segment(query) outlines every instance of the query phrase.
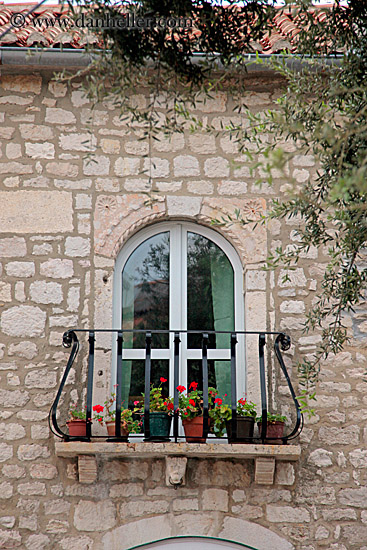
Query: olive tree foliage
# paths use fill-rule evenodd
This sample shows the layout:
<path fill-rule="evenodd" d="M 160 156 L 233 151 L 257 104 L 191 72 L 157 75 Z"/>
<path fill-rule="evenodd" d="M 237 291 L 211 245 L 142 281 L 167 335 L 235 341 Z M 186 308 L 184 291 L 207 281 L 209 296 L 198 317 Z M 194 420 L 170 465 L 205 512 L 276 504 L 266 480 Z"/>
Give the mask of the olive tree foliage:
<path fill-rule="evenodd" d="M 213 91 L 226 86 L 237 102 L 237 110 L 250 124 L 231 124 L 220 130 L 228 133 L 255 168 L 262 153 L 262 168 L 271 184 L 273 169 L 283 170 L 290 187 L 289 194 L 273 201 L 265 219 L 251 220 L 238 211 L 228 218 L 213 221 L 218 224 L 240 223 L 244 224 L 267 223 L 269 219 L 298 219 L 297 239 L 284 248 L 278 248 L 268 260 L 268 267 L 293 270 L 313 245 L 326 257 L 324 275 L 317 296 L 307 314 L 304 332 L 318 331 L 322 338 L 319 348 L 299 364 L 300 399 L 305 410 L 311 411 L 310 399 L 314 394 L 323 358 L 344 348 L 350 335 L 345 322 L 348 315 L 367 300 L 367 258 L 365 250 L 367 237 L 367 85 L 367 5 L 359 0 L 349 0 L 347 7 L 337 2 L 325 11 L 325 16 L 314 16 L 311 0 L 289 1 L 283 9 L 295 17 L 301 32 L 296 36 L 298 63 L 286 53 L 281 60 L 271 61 L 271 68 L 284 78 L 285 90 L 275 109 L 256 115 L 247 110 L 241 99 L 245 88 L 246 56 L 242 53 L 252 51 L 254 42 L 259 41 L 266 31 L 271 32 L 275 7 L 269 2 L 259 1 L 215 3 L 199 0 L 184 0 L 127 2 L 96 0 L 87 13 L 96 18 L 115 17 L 129 11 L 143 17 L 185 18 L 191 21 L 191 27 L 159 28 L 93 29 L 98 42 L 92 42 L 86 47 L 93 55 L 93 63 L 85 73 L 88 96 L 96 101 L 109 100 L 120 109 L 122 119 L 140 129 L 140 139 L 148 139 L 150 152 L 152 139 L 190 127 L 210 132 L 218 129 L 203 126 L 192 113 L 198 101 L 205 101 Z M 286 167 L 294 154 L 314 154 L 318 167 L 317 174 L 303 183 L 291 180 Z M 139 91 L 145 88 L 151 91 L 149 101 L 138 103 Z M 82 0 L 70 4 L 77 17 L 82 7 Z"/>
<path fill-rule="evenodd" d="M 296 239 L 286 247 L 279 247 L 268 259 L 268 268 L 286 267 L 287 279 L 313 246 L 326 256 L 323 278 L 312 305 L 307 312 L 304 333 L 318 331 L 322 339 L 317 351 L 299 364 L 300 399 L 305 411 L 312 412 L 312 404 L 323 359 L 340 352 L 353 334 L 349 322 L 356 311 L 365 320 L 367 297 L 367 9 L 366 3 L 350 0 L 347 7 L 337 4 L 327 12 L 327 18 L 315 20 L 308 2 L 299 2 L 296 8 L 302 31 L 299 36 L 298 49 L 301 67 L 289 67 L 289 57 L 273 63 L 273 68 L 286 79 L 287 87 L 276 108 L 262 116 L 249 115 L 251 122 L 249 129 L 232 128 L 231 132 L 245 153 L 249 140 L 257 144 L 257 153 L 262 152 L 265 159 L 263 166 L 271 183 L 273 169 L 282 170 L 291 185 L 288 196 L 273 200 L 270 213 L 261 223 L 273 219 L 298 220 Z M 301 183 L 291 179 L 286 168 L 293 156 L 300 153 L 314 155 L 318 164 L 317 175 Z M 255 223 L 237 211 L 234 215 L 217 223 Z M 272 145 L 263 144 L 263 134 L 272 136 Z M 251 153 L 247 153 L 251 160 L 255 160 Z"/>
<path fill-rule="evenodd" d="M 97 102 L 108 99 L 118 108 L 124 121 L 141 128 L 141 139 L 153 139 L 162 132 L 169 134 L 175 131 L 183 132 L 181 112 L 186 113 L 187 107 L 193 107 L 227 82 L 246 71 L 244 61 L 238 61 L 241 52 L 251 50 L 251 43 L 261 38 L 266 31 L 267 23 L 274 15 L 274 9 L 268 0 L 247 0 L 239 7 L 234 0 L 213 2 L 205 0 L 170 0 L 163 2 L 159 0 L 98 0 L 89 5 L 82 0 L 66 0 L 71 14 L 78 19 L 83 12 L 86 25 L 85 49 L 92 54 L 93 63 L 85 70 L 69 77 L 76 78 L 83 73 L 89 98 Z M 147 102 L 138 102 L 135 96 L 143 89 L 149 89 L 151 93 Z"/>

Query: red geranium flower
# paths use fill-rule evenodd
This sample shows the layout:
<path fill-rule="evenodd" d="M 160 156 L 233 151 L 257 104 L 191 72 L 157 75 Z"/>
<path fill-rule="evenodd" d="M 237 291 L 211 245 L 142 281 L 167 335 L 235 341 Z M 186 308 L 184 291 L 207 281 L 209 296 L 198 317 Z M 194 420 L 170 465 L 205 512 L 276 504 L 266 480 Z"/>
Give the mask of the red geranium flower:
<path fill-rule="evenodd" d="M 197 388 L 198 387 L 198 383 L 194 381 L 190 384 L 189 389 L 191 389 L 191 388 L 195 391 Z"/>
<path fill-rule="evenodd" d="M 163 377 L 161 377 L 160 380 L 161 384 L 162 383 L 168 382 L 166 381 L 168 380 Z"/>
<path fill-rule="evenodd" d="M 187 389 L 183 386 L 181 385 L 177 386 L 177 388 L 178 392 L 182 393 L 183 392 Z"/>
<path fill-rule="evenodd" d="M 193 406 L 194 408 L 196 405 L 196 404 L 194 400 L 193 399 L 189 399 L 189 404 Z"/>
<path fill-rule="evenodd" d="M 101 413 L 104 409 L 105 408 L 101 405 L 96 405 L 93 407 L 93 411 L 95 411 L 97 413 Z"/>
<path fill-rule="evenodd" d="M 168 403 L 167 405 L 167 409 L 169 410 L 173 410 L 174 406 L 173 403 Z"/>
<path fill-rule="evenodd" d="M 219 405 L 223 404 L 222 403 L 222 399 L 221 398 L 217 398 L 214 400 L 214 404 L 215 403 Z"/>

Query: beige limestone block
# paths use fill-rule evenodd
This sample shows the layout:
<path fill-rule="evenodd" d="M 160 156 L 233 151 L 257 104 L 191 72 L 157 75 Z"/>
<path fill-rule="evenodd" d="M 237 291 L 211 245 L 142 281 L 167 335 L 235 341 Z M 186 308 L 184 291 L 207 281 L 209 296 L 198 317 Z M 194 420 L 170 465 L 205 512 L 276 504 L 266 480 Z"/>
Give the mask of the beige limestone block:
<path fill-rule="evenodd" d="M 77 177 L 79 169 L 77 165 L 68 163 L 55 162 L 51 162 L 46 165 L 46 171 L 50 173 L 59 177 Z"/>
<path fill-rule="evenodd" d="M 23 460 L 28 461 L 34 460 L 40 458 L 50 458 L 50 452 L 46 445 L 44 446 L 36 444 L 25 444 L 19 446 L 17 454 L 18 458 L 23 461 Z"/>
<path fill-rule="evenodd" d="M 209 195 L 213 194 L 214 187 L 213 184 L 207 181 L 203 180 L 199 181 L 192 181 L 188 182 L 187 187 L 188 191 L 191 193 L 202 195 Z"/>
<path fill-rule="evenodd" d="M 8 276 L 19 277 L 27 277 L 25 278 L 32 277 L 35 273 L 35 264 L 32 262 L 19 262 L 15 261 L 13 262 L 9 262 L 6 266 L 6 271 Z"/>
<path fill-rule="evenodd" d="M 27 251 L 26 244 L 24 238 L 18 237 L 12 237 L 0 239 L 0 257 L 22 257 L 26 256 Z"/>
<path fill-rule="evenodd" d="M 221 195 L 238 195 L 245 194 L 247 191 L 247 183 L 238 181 L 223 181 L 218 184 L 218 193 Z"/>
<path fill-rule="evenodd" d="M 67 85 L 62 83 L 52 81 L 48 84 L 48 88 L 52 95 L 56 97 L 63 97 L 66 95 L 67 91 Z"/>
<path fill-rule="evenodd" d="M 44 141 L 53 139 L 54 133 L 52 128 L 48 126 L 32 124 L 20 124 L 19 128 L 21 136 L 24 139 L 36 141 Z"/>
<path fill-rule="evenodd" d="M 15 343 L 10 344 L 8 351 L 9 356 L 17 355 L 18 357 L 22 357 L 30 360 L 37 356 L 38 350 L 37 345 L 32 342 L 27 341 L 23 341 L 18 344 L 13 344 Z"/>
<path fill-rule="evenodd" d="M 196 157 L 188 155 L 179 155 L 174 158 L 174 173 L 175 177 L 181 177 L 198 176 L 200 173 L 199 163 Z"/>
<path fill-rule="evenodd" d="M 307 509 L 299 507 L 299 508 L 288 506 L 279 506 L 271 504 L 266 506 L 266 511 L 268 520 L 273 523 L 280 523 L 289 522 L 291 523 L 310 522 L 310 514 Z"/>
<path fill-rule="evenodd" d="M 0 529 L 0 543 L 3 547 L 4 548 L 16 548 L 21 547 L 22 543 L 22 539 L 20 534 L 18 531 L 14 530 L 10 531 L 8 530 L 4 530 Z"/>
<path fill-rule="evenodd" d="M 68 151 L 79 151 L 83 152 L 94 151 L 96 147 L 96 138 L 90 133 L 70 133 L 66 134 L 61 134 L 59 140 L 59 144 L 61 149 Z"/>
<path fill-rule="evenodd" d="M 83 173 L 86 175 L 96 175 L 98 176 L 109 175 L 110 165 L 110 159 L 106 156 L 98 155 L 94 155 L 89 158 L 85 158 L 83 161 Z"/>
<path fill-rule="evenodd" d="M 210 488 L 212 489 L 207 489 L 203 491 L 202 504 L 204 510 L 214 510 L 218 511 L 227 512 L 228 510 L 228 504 L 229 498 L 228 493 L 225 489 Z"/>
<path fill-rule="evenodd" d="M 102 540 L 103 546 L 103 550 L 127 550 L 132 547 L 140 544 L 149 543 L 152 541 L 164 539 L 174 534 L 169 517 L 166 513 L 157 517 L 145 518 L 140 520 L 127 523 L 106 534 Z"/>
<path fill-rule="evenodd" d="M 14 174 L 18 175 L 31 174 L 33 171 L 33 167 L 30 165 L 23 164 L 18 162 L 9 162 L 7 163 L 0 163 L 0 174 Z"/>
<path fill-rule="evenodd" d="M 70 231 L 73 229 L 72 217 L 72 198 L 71 193 L 55 191 L 22 191 L 4 192 L 0 192 L 0 202 L 3 206 L 0 212 L 0 232 L 27 233 L 56 233 Z"/>
<path fill-rule="evenodd" d="M 73 106 L 78 108 L 84 105 L 89 103 L 89 100 L 84 91 L 82 91 L 76 90 L 71 93 L 71 101 Z"/>
<path fill-rule="evenodd" d="M 159 152 L 171 152 L 169 151 L 175 152 L 184 148 L 185 142 L 184 135 L 180 133 L 176 133 L 169 136 L 165 136 L 162 132 L 155 137 L 158 139 L 153 140 L 153 149 Z"/>
<path fill-rule="evenodd" d="M 23 97 L 12 95 L 9 96 L 6 96 L 0 97 L 0 104 L 11 105 L 19 105 L 24 106 L 29 105 L 33 102 L 31 97 Z"/>
<path fill-rule="evenodd" d="M 12 301 L 11 292 L 11 287 L 10 283 L 7 283 L 3 281 L 0 281 L 0 301 L 5 302 L 10 302 Z"/>
<path fill-rule="evenodd" d="M 9 445 L 5 443 L 0 443 L 0 462 L 4 462 L 12 458 L 13 454 L 13 449 L 12 445 Z M 8 475 L 8 477 L 13 477 L 12 475 Z M 2 471 L 3 471 L 4 474 L 4 468 Z"/>
<path fill-rule="evenodd" d="M 23 93 L 30 92 L 36 94 L 41 94 L 42 79 L 40 75 L 3 75 L 0 82 L 0 87 L 7 91 L 19 92 Z"/>
<path fill-rule="evenodd" d="M 177 216 L 194 217 L 198 215 L 200 211 L 202 199 L 200 197 L 178 196 L 167 196 L 167 211 L 168 215 L 173 216 Z"/>
<path fill-rule="evenodd" d="M 72 124 L 76 122 L 75 115 L 70 111 L 65 110 L 60 108 L 46 108 L 46 112 L 45 121 L 49 123 L 56 124 L 66 125 L 67 124 Z"/>
<path fill-rule="evenodd" d="M 16 143 L 8 143 L 6 147 L 6 155 L 8 159 L 13 160 L 21 157 L 22 155 L 21 149 L 21 145 Z"/>
<path fill-rule="evenodd" d="M 64 279 L 72 277 L 74 272 L 73 267 L 73 261 L 71 260 L 57 258 L 55 259 L 50 259 L 47 261 L 40 264 L 40 274 L 47 277 Z"/>
<path fill-rule="evenodd" d="M 133 155 L 135 155 L 144 156 L 148 154 L 149 150 L 149 144 L 145 141 L 139 141 L 135 140 L 137 141 L 130 141 L 125 143 L 125 149 L 126 153 Z"/>
<path fill-rule="evenodd" d="M 196 134 L 190 134 L 188 140 L 189 147 L 192 152 L 199 154 L 212 154 L 216 152 L 216 148 L 215 137 L 214 135 L 203 135 L 194 133 Z"/>
<path fill-rule="evenodd" d="M 116 512 L 115 507 L 111 501 L 101 501 L 95 502 L 86 500 L 82 500 L 75 506 L 74 523 L 77 530 L 90 532 L 97 531 L 97 532 L 104 531 L 113 528 L 116 522 Z"/>
<path fill-rule="evenodd" d="M 150 190 L 152 186 L 151 182 L 147 179 L 141 178 L 127 178 L 123 188 L 127 191 L 129 191 L 135 193 L 142 192 L 146 192 Z"/>
<path fill-rule="evenodd" d="M 150 158 L 144 159 L 143 168 L 144 173 L 149 176 L 153 178 L 164 178 L 168 176 L 170 171 L 169 165 L 169 161 L 165 159 L 162 159 L 158 157 L 154 157 Z"/>
<path fill-rule="evenodd" d="M 206 160 L 204 164 L 204 171 L 206 176 L 212 178 L 228 177 L 230 169 L 228 160 L 221 157 L 214 157 Z"/>
<path fill-rule="evenodd" d="M 117 176 L 126 176 L 135 175 L 139 174 L 140 170 L 140 159 L 132 157 L 120 157 L 115 161 L 114 171 Z"/>
<path fill-rule="evenodd" d="M 240 542 L 256 548 L 259 550 L 294 550 L 295 547 L 289 542 L 272 531 L 258 524 L 237 518 L 225 517 L 223 523 L 223 528 L 217 536 L 229 540 Z"/>
<path fill-rule="evenodd" d="M 44 331 L 46 319 L 46 313 L 38 307 L 28 306 L 16 306 L 6 310 L 1 314 L 0 327 L 2 331 L 10 336 L 28 337 L 44 336 Z"/>
<path fill-rule="evenodd" d="M 101 139 L 101 148 L 104 153 L 109 154 L 118 154 L 120 151 L 120 141 L 112 139 L 104 138 L 105 139 Z"/>

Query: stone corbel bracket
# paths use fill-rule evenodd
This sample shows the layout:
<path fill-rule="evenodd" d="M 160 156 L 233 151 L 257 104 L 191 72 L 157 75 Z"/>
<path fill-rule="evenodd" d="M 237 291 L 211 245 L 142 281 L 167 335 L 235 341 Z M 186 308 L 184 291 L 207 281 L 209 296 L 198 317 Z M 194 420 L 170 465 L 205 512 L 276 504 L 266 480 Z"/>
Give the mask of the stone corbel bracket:
<path fill-rule="evenodd" d="M 275 458 L 259 457 L 255 459 L 255 483 L 263 485 L 270 485 L 274 483 L 275 465 Z"/>
<path fill-rule="evenodd" d="M 173 486 L 177 488 L 179 486 L 185 485 L 186 481 L 186 477 L 187 457 L 167 456 L 165 457 L 166 471 L 166 486 Z"/>

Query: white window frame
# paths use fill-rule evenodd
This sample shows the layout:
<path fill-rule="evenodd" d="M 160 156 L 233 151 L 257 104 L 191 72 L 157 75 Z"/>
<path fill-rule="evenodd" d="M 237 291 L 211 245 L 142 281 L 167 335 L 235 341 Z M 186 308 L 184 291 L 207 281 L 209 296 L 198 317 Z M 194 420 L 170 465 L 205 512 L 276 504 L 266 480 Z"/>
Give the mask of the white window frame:
<path fill-rule="evenodd" d="M 222 249 L 231 263 L 234 273 L 234 281 L 235 331 L 245 331 L 244 283 L 243 268 L 237 252 L 227 240 L 217 232 L 204 226 L 190 222 L 182 221 L 173 221 L 171 222 L 161 222 L 148 227 L 140 231 L 130 238 L 121 250 L 116 259 L 113 286 L 113 329 L 121 329 L 122 293 L 122 274 L 124 267 L 130 256 L 141 243 L 153 236 L 163 232 L 170 232 L 170 278 L 169 317 L 171 330 L 187 330 L 187 312 L 186 308 L 187 298 L 187 232 L 194 232 L 210 240 Z M 237 363 L 237 399 L 246 393 L 246 380 L 245 339 L 243 335 L 237 335 L 238 342 L 236 347 Z M 180 334 L 180 383 L 186 386 L 186 360 L 191 359 L 201 359 L 201 349 L 187 350 L 187 336 L 184 332 Z M 168 359 L 170 363 L 170 373 L 173 374 L 173 363 L 174 351 L 172 334 L 170 338 L 170 349 L 152 349 L 152 359 Z M 123 359 L 145 359 L 145 349 L 123 349 Z M 230 350 L 214 350 L 208 349 L 208 359 L 215 359 L 219 360 L 230 359 Z M 116 346 L 112 345 L 112 367 L 111 380 L 115 380 L 116 374 Z M 178 308 L 172 297 L 175 285 L 181 289 L 181 301 Z M 173 396 L 173 375 L 171 375 L 169 392 Z"/>

